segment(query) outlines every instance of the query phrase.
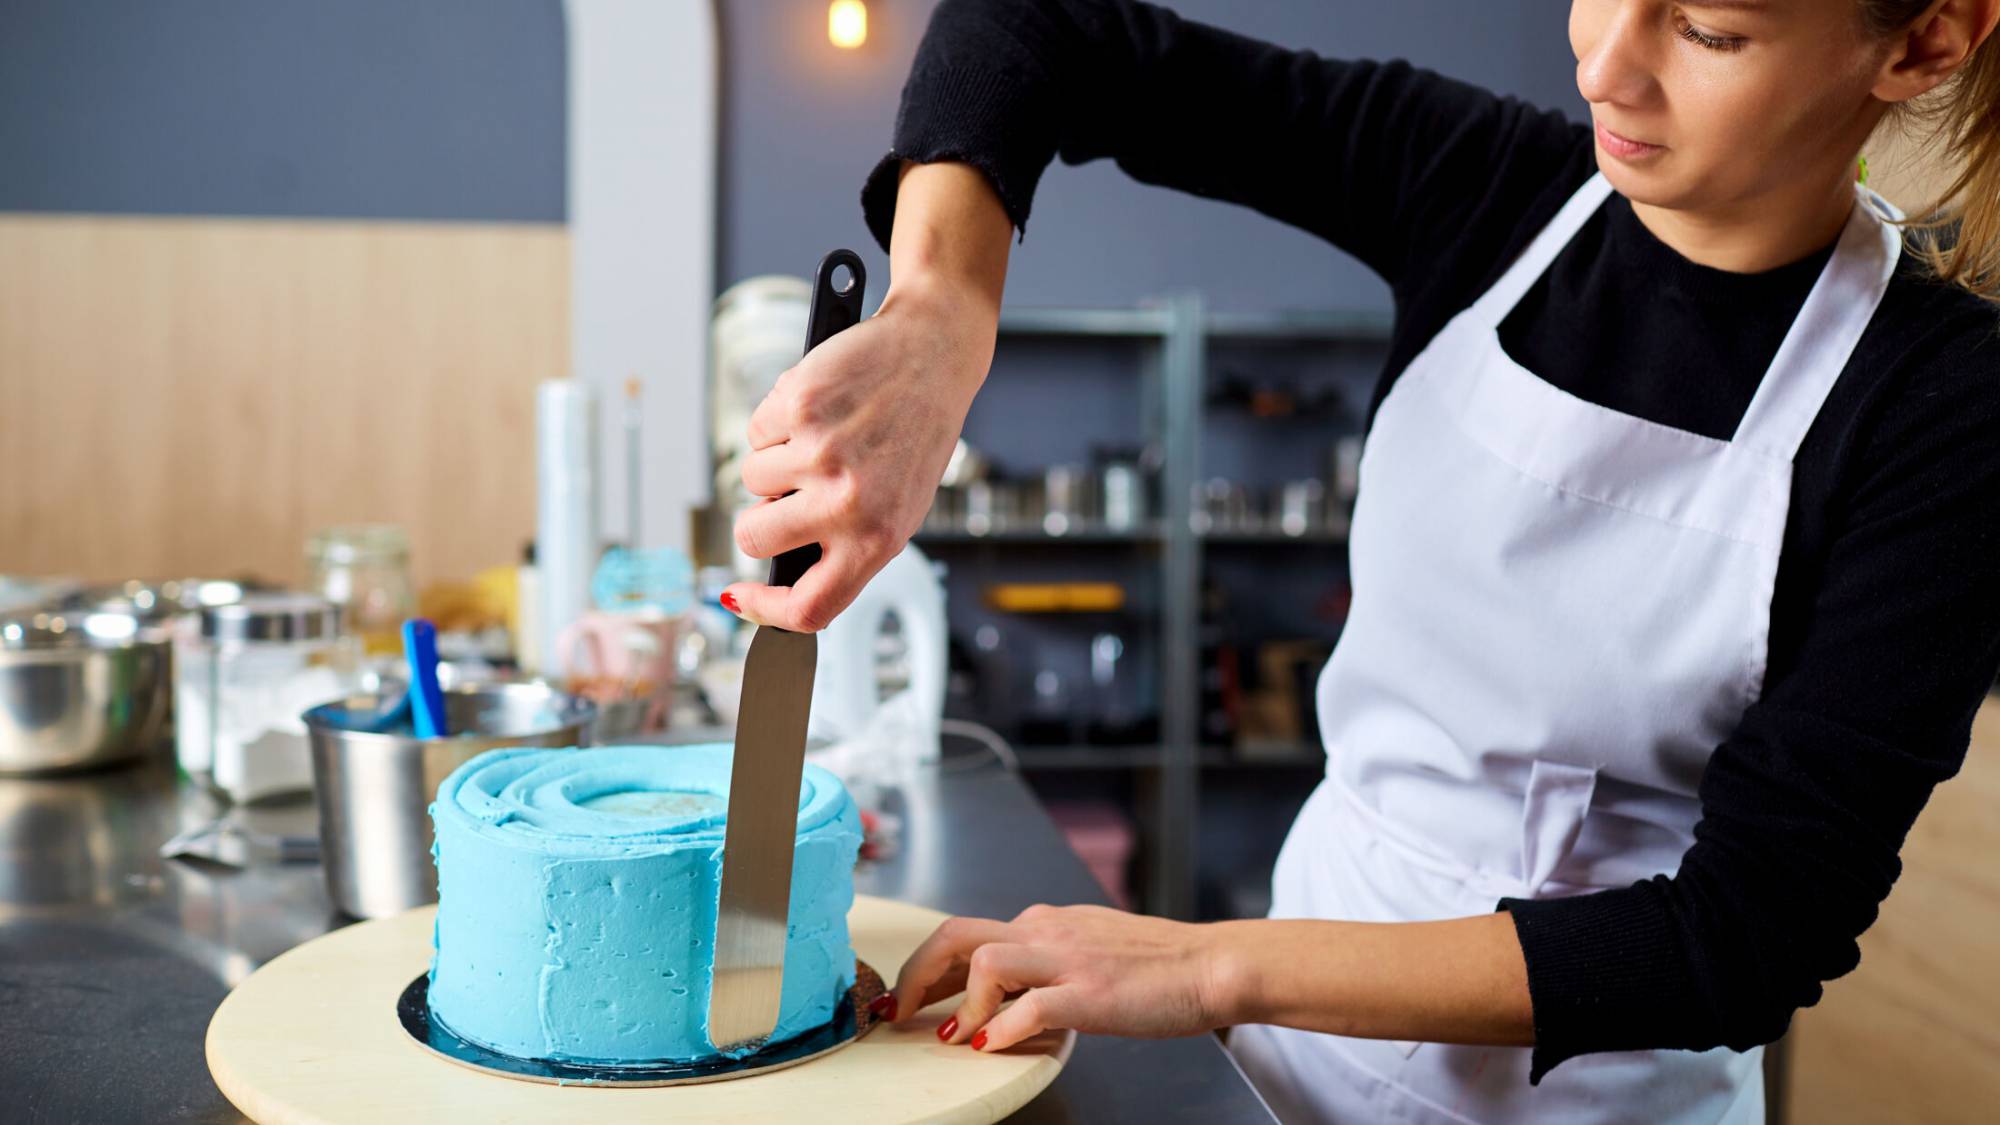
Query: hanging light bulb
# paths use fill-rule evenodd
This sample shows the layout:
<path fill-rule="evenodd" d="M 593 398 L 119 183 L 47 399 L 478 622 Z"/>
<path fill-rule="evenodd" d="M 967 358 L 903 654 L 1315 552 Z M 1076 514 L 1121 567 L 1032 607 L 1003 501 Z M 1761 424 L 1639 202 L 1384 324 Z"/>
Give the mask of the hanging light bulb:
<path fill-rule="evenodd" d="M 868 30 L 868 14 L 864 0 L 831 0 L 828 10 L 828 34 L 830 42 L 836 47 L 844 49 L 854 49 L 864 45 Z"/>

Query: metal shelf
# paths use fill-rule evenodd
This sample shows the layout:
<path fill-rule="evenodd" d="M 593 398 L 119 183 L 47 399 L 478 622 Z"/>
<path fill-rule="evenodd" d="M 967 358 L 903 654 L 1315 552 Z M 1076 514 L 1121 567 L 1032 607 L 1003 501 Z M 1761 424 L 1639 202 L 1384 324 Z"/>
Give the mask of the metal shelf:
<path fill-rule="evenodd" d="M 984 533 L 975 533 L 960 529 L 922 529 L 912 539 L 921 546 L 959 544 L 1107 545 L 1157 543 L 1162 537 L 1161 527 L 1155 524 L 1143 528 L 1124 530 L 1090 527 L 1058 535 L 1032 528 L 1005 529 Z"/>
<path fill-rule="evenodd" d="M 1339 312 L 1209 313 L 1201 325 L 1204 336 L 1214 341 L 1327 342 L 1381 343 L 1389 340 L 1394 323 L 1389 313 L 1360 310 Z M 1172 305 L 1126 308 L 1074 308 L 1063 307 L 1004 309 L 998 327 L 1001 335 L 1059 337 L 1134 338 L 1164 338 L 1183 327 Z"/>
<path fill-rule="evenodd" d="M 1334 342 L 1383 343 L 1390 338 L 1394 320 L 1386 313 L 1363 311 L 1343 312 L 1303 312 L 1268 314 L 1212 314 L 1206 322 L 1206 333 L 1210 339 L 1219 341 Z"/>
<path fill-rule="evenodd" d="M 1242 530 L 1238 531 L 1210 531 L 1198 533 L 1197 538 L 1206 543 L 1223 544 L 1257 544 L 1344 545 L 1348 538 L 1345 532 L 1322 531 L 1296 535 L 1270 530 Z"/>
<path fill-rule="evenodd" d="M 1231 768 L 1247 770 L 1268 769 L 1298 769 L 1302 768 L 1323 769 L 1328 761 L 1324 747 L 1316 743 L 1298 743 L 1269 754 L 1244 755 L 1238 750 L 1204 749 L 1203 768 Z M 1222 761 L 1211 761 L 1210 754 L 1222 757 Z"/>
<path fill-rule="evenodd" d="M 1198 294 L 1180 294 L 1143 307 L 1107 309 L 1008 309 L 1000 315 L 1001 338 L 1121 341 L 1142 347 L 1144 433 L 1164 454 L 1157 484 L 1161 505 L 1154 526 L 1130 533 L 1088 529 L 1058 537 L 1028 527 L 978 536 L 955 530 L 919 531 L 914 541 L 946 552 L 980 544 L 1055 546 L 1148 544 L 1146 564 L 1157 570 L 1160 655 L 1160 745 L 1131 747 L 1065 746 L 1019 748 L 1020 764 L 1025 771 L 1142 770 L 1157 783 L 1150 786 L 1143 902 L 1154 913 L 1185 919 L 1194 917 L 1201 776 L 1215 771 L 1320 768 L 1325 760 L 1319 746 L 1301 747 L 1298 754 L 1246 759 L 1220 747 L 1201 747 L 1199 642 L 1201 577 L 1208 546 L 1293 544 L 1337 547 L 1347 540 L 1343 531 L 1290 537 L 1277 530 L 1196 533 L 1190 521 L 1192 488 L 1200 478 L 1205 390 L 1211 353 L 1218 344 L 1379 344 L 1389 338 L 1392 319 L 1379 311 L 1254 314 L 1209 313 Z"/>
<path fill-rule="evenodd" d="M 1001 335 L 1056 337 L 1135 338 L 1164 338 L 1175 325 L 1170 309 L 1140 307 L 1136 308 L 1034 308 L 1003 310 L 998 325 Z"/>
<path fill-rule="evenodd" d="M 1078 745 L 1074 746 L 1015 747 L 1015 755 L 1023 772 L 1118 771 L 1161 768 L 1166 762 L 1166 748 L 1158 745 L 1121 746 Z M 1246 757 L 1223 747 L 1204 747 L 1196 760 L 1201 769 L 1210 771 L 1321 768 L 1326 762 L 1324 750 L 1317 745 L 1301 744 L 1280 754 Z"/>

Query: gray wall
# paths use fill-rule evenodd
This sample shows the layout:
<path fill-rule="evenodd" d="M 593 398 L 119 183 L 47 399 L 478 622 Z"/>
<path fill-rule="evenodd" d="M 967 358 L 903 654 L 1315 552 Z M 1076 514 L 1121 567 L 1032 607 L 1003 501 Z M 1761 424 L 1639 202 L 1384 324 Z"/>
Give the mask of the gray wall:
<path fill-rule="evenodd" d="M 553 0 L 0 0 L 0 210 L 558 221 L 563 215 L 564 52 L 561 4 Z M 886 278 L 885 259 L 864 230 L 856 201 L 861 178 L 887 147 L 898 90 L 933 0 L 877 0 L 870 43 L 861 52 L 834 51 L 824 39 L 825 0 L 720 0 L 724 69 L 718 280 L 724 285 L 762 272 L 803 272 L 830 245 L 854 245 Z M 1172 290 L 1203 288 L 1218 308 L 1381 307 L 1382 286 L 1332 249 L 1247 211 L 1134 184 L 1103 162 L 1076 170 L 1059 164 L 1044 179 L 1028 241 L 1016 249 L 1010 304 L 1125 304 Z M 1401 57 L 1538 102 L 1577 107 L 1561 4 L 1550 0 L 1285 0 L 1251 4 L 1180 0 L 1185 14 L 1333 56 Z"/>
<path fill-rule="evenodd" d="M 0 0 L 0 210 L 561 222 L 564 216 L 564 37 L 560 0 Z"/>
<path fill-rule="evenodd" d="M 839 242 L 856 247 L 885 278 L 886 262 L 861 223 L 856 200 L 861 179 L 889 144 L 897 94 L 933 0 L 883 0 L 871 4 L 871 41 L 861 52 L 834 52 L 824 39 L 824 0 L 728 0 L 724 5 L 724 136 L 720 266 L 723 283 L 766 272 L 803 272 L 823 249 Z M 1043 180 L 1025 243 L 1015 248 L 1007 302 L 1016 305 L 1131 303 L 1164 292 L 1201 288 L 1219 308 L 1387 307 L 1386 291 L 1374 277 L 1326 245 L 1249 211 L 1133 183 L 1102 160 L 1078 169 L 1057 163 Z M 1565 30 L 1568 5 L 1552 0 L 1293 0 L 1253 3 L 1179 0 L 1171 5 L 1187 16 L 1334 57 L 1398 57 L 1535 102 L 1581 112 Z"/>

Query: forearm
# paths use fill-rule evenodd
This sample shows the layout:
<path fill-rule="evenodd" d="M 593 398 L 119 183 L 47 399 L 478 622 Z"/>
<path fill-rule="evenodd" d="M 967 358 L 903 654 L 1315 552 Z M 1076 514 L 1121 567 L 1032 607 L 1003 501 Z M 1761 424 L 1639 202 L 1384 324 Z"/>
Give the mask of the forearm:
<path fill-rule="evenodd" d="M 1502 158 L 1531 166 L 1527 179 L 1538 185 L 1574 146 L 1565 127 L 1481 90 L 1395 63 L 1343 62 L 1256 41 L 1181 18 L 1162 8 L 1119 0 L 947 0 L 936 8 L 903 93 L 891 154 L 866 181 L 862 205 L 871 230 L 886 247 L 901 214 L 897 191 L 898 160 L 963 161 L 987 174 L 1012 221 L 1024 229 L 1040 176 L 1057 155 L 1071 164 L 1107 157 L 1140 181 L 1249 206 L 1352 252 L 1392 282 L 1401 274 L 1413 241 L 1457 226 L 1488 193 Z"/>
<path fill-rule="evenodd" d="M 1533 1043 L 1533 1013 L 1521 949 L 1509 916 L 1498 913 L 1438 922 L 1380 924 L 1305 920 L 1255 920 L 1215 924 L 1214 1010 L 1226 1023 L 1265 1023 L 1355 1037 L 1472 1044 L 1527 1045 Z"/>

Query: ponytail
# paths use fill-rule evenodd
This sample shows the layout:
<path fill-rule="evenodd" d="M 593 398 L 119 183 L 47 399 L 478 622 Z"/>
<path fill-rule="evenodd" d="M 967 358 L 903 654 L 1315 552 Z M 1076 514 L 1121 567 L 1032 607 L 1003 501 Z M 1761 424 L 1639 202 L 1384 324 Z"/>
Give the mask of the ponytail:
<path fill-rule="evenodd" d="M 1947 168 L 1957 169 L 1927 214 L 1905 224 L 1918 234 L 1911 241 L 1940 280 L 1968 289 L 1989 300 L 2000 302 L 2000 48 L 1990 36 L 1944 85 L 1915 104 L 1898 107 L 1896 112 L 1928 139 Z M 1872 31 L 1884 35 L 1903 31 L 1930 6 L 1930 0 L 1860 0 L 1864 21 Z"/>

